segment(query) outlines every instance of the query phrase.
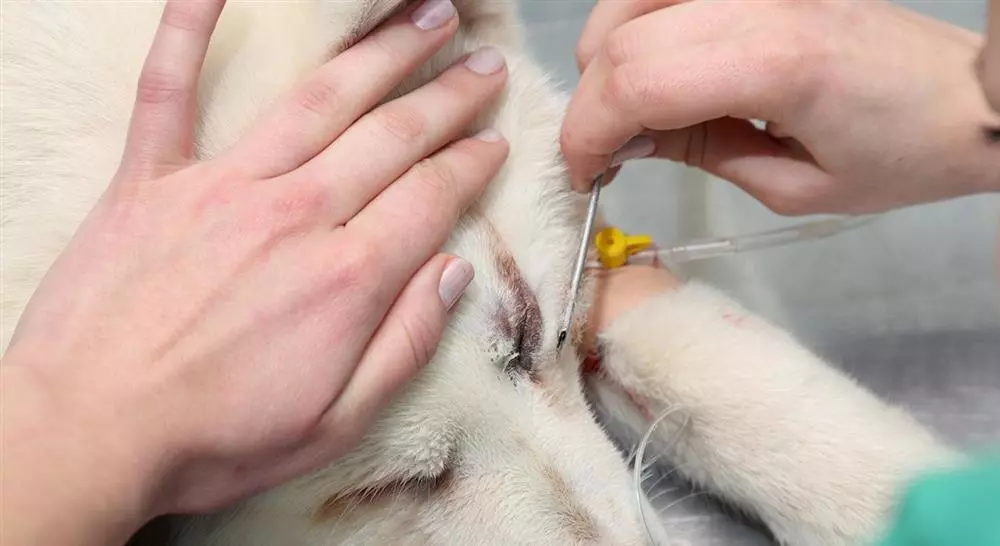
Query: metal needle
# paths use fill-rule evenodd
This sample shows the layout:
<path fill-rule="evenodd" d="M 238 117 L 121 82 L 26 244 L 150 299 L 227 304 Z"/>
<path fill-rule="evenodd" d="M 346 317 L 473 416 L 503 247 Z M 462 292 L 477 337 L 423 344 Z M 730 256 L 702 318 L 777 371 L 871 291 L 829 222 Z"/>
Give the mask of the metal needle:
<path fill-rule="evenodd" d="M 591 191 L 587 216 L 573 273 L 572 282 L 570 290 L 569 299 L 563 320 L 562 327 L 559 333 L 557 343 L 557 351 L 561 349 L 567 338 L 572 322 L 579 289 L 585 267 L 587 254 L 596 217 L 598 201 L 605 174 L 601 173 L 595 181 Z"/>

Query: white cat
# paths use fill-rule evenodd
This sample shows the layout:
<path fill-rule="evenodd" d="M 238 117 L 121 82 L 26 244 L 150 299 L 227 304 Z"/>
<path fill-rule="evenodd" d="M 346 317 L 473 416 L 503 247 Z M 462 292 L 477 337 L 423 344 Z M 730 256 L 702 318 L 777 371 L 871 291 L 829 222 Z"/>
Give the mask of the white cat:
<path fill-rule="evenodd" d="M 906 415 L 885 404 L 716 291 L 695 283 L 647 302 L 614 323 L 602 340 L 606 352 L 600 373 L 580 376 L 579 325 L 561 355 L 554 349 L 585 202 L 569 190 L 557 144 L 565 99 L 528 54 L 513 3 L 497 0 L 457 0 L 462 26 L 454 40 L 397 91 L 402 93 L 427 81 L 458 57 L 480 45 L 498 45 L 508 60 L 510 84 L 500 106 L 478 125 L 497 127 L 511 142 L 510 160 L 477 207 L 465 216 L 445 249 L 472 262 L 478 275 L 456 311 L 434 360 L 383 415 L 355 450 L 327 468 L 264 493 L 225 512 L 182 520 L 176 542 L 187 545 L 469 544 L 648 545 L 627 466 L 587 402 L 588 390 L 604 420 L 624 442 L 634 442 L 650 417 L 669 405 L 679 407 L 678 420 L 668 420 L 661 438 L 678 439 L 668 454 L 689 478 L 759 517 L 783 544 L 853 545 L 875 537 L 886 521 L 896 487 L 916 471 L 958 457 Z M 94 1 L 45 2 L 18 0 L 3 3 L 2 313 L 4 347 L 29 295 L 113 175 L 121 152 L 137 76 L 160 15 L 161 3 Z M 230 1 L 221 18 L 203 74 L 199 156 L 210 157 L 231 143 L 269 101 L 401 6 L 403 0 L 260 0 L 253 2 Z M 583 317 L 592 292 L 587 285 L 577 315 Z M 677 436 L 682 417 L 689 425 Z"/>

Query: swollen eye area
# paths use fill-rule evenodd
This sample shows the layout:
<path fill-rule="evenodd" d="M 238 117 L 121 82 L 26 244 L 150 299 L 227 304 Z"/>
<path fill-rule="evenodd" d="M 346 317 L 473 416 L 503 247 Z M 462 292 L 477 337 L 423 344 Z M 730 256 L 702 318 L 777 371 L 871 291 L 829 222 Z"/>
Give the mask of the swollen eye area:
<path fill-rule="evenodd" d="M 541 322 L 537 307 L 520 301 L 519 305 L 503 308 L 495 315 L 496 325 L 504 351 L 495 363 L 496 367 L 514 380 L 526 375 L 531 376 L 535 373 L 536 355 L 540 345 L 541 331 Z"/>
<path fill-rule="evenodd" d="M 540 336 L 536 322 L 531 320 L 530 308 L 526 307 L 517 323 L 516 330 L 516 337 L 513 351 L 507 358 L 504 365 L 504 370 L 508 375 L 533 374 L 534 368 L 533 351 L 537 349 L 534 340 Z"/>

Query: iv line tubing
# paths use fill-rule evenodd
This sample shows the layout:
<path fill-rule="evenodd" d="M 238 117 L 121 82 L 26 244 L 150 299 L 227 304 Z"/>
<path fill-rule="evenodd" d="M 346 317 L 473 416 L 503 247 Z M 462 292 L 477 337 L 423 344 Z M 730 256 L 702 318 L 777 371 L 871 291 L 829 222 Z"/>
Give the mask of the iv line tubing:
<path fill-rule="evenodd" d="M 749 251 L 782 246 L 793 243 L 829 237 L 844 231 L 857 228 L 872 221 L 873 217 L 864 216 L 860 217 L 844 217 L 806 222 L 787 227 L 732 237 L 712 238 L 666 248 L 641 251 L 629 257 L 629 263 L 654 263 L 657 258 L 661 261 L 674 264 L 706 259 Z M 586 266 L 591 269 L 603 267 L 598 261 L 590 261 Z"/>

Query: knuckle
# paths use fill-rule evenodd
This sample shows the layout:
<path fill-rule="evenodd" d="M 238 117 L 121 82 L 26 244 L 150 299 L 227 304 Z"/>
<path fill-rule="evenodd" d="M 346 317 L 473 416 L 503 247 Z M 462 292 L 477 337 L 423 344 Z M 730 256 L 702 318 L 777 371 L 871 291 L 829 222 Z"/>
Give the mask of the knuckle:
<path fill-rule="evenodd" d="M 839 54 L 832 51 L 832 46 L 825 41 L 813 39 L 805 29 L 791 31 L 787 34 L 785 41 L 780 44 L 775 44 L 765 50 L 764 68 L 770 75 L 771 81 L 780 82 L 784 89 L 793 89 L 795 93 L 788 93 L 796 99 L 789 101 L 787 107 L 792 108 L 800 104 L 808 102 L 828 88 L 835 73 L 836 62 L 834 57 Z"/>
<path fill-rule="evenodd" d="M 410 229 L 401 230 L 394 235 L 395 243 L 399 248 L 416 249 L 424 249 L 430 247 L 438 247 L 446 241 L 456 222 L 460 207 L 453 203 L 443 203 L 427 195 L 416 195 L 411 200 L 412 204 L 402 220 Z"/>
<path fill-rule="evenodd" d="M 610 63 L 612 67 L 619 66 L 628 62 L 633 58 L 638 47 L 640 38 L 638 34 L 630 29 L 627 24 L 614 30 L 608 37 L 604 45 L 604 54 Z"/>
<path fill-rule="evenodd" d="M 389 104 L 377 111 L 375 118 L 380 128 L 385 132 L 402 142 L 409 143 L 418 138 L 425 132 L 426 119 L 418 112 L 413 109 Z"/>
<path fill-rule="evenodd" d="M 806 37 L 793 36 L 789 38 L 790 44 L 786 47 L 771 47 L 766 51 L 769 58 L 768 67 L 777 77 L 787 81 L 794 81 L 803 71 L 804 67 L 812 66 L 819 56 L 817 47 Z"/>
<path fill-rule="evenodd" d="M 583 132 L 580 129 L 578 120 L 576 116 L 567 116 L 560 133 L 560 149 L 568 156 L 572 159 L 577 159 L 580 155 L 592 152 L 587 141 L 582 136 Z"/>
<path fill-rule="evenodd" d="M 376 264 L 374 253 L 370 246 L 362 244 L 356 244 L 344 249 L 336 256 L 330 269 L 331 283 L 336 290 L 341 291 L 359 289 L 373 282 L 377 284 L 377 272 L 381 269 Z"/>
<path fill-rule="evenodd" d="M 420 161 L 414 165 L 411 171 L 415 182 L 419 185 L 421 194 L 427 195 L 430 200 L 440 203 L 441 197 L 450 198 L 454 194 L 457 181 L 455 175 L 451 169 L 443 165 L 435 159 L 428 158 Z"/>
<path fill-rule="evenodd" d="M 205 17 L 203 13 L 205 10 L 201 4 L 193 2 L 172 2 L 166 4 L 162 16 L 161 23 L 165 26 L 184 31 L 191 32 L 197 31 L 204 27 Z"/>
<path fill-rule="evenodd" d="M 569 123 L 572 119 L 567 116 L 565 121 L 560 131 L 559 139 L 560 149 L 565 153 L 575 151 L 576 143 L 576 134 Z"/>
<path fill-rule="evenodd" d="M 430 199 L 422 199 L 419 204 L 416 204 L 408 214 L 407 225 L 412 226 L 417 229 L 412 229 L 398 236 L 398 243 L 405 248 L 426 248 L 430 242 L 435 246 L 443 244 L 454 225 L 455 219 L 454 206 L 448 206 L 444 207 Z"/>
<path fill-rule="evenodd" d="M 190 92 L 177 75 L 155 69 L 147 69 L 142 71 L 138 81 L 136 101 L 141 103 L 148 104 L 177 103 L 186 100 Z"/>
<path fill-rule="evenodd" d="M 443 206 L 439 203 L 427 202 L 414 214 L 415 224 L 422 227 L 421 233 L 415 232 L 411 237 L 411 247 L 420 247 L 422 241 L 430 240 L 443 243 L 442 238 L 447 238 L 457 219 L 457 206 L 449 202 Z"/>
<path fill-rule="evenodd" d="M 605 83 L 602 90 L 602 98 L 603 102 L 616 108 L 621 109 L 633 104 L 640 104 L 649 99 L 650 93 L 648 86 L 643 85 L 637 71 L 624 69 L 620 67 L 612 71 Z"/>
<path fill-rule="evenodd" d="M 467 70 L 450 70 L 434 80 L 433 85 L 439 86 L 443 90 L 450 95 L 457 96 L 460 100 L 464 102 L 474 98 L 477 90 L 487 83 L 492 81 L 491 79 L 475 78 L 470 77 Z"/>
<path fill-rule="evenodd" d="M 341 92 L 338 85 L 329 79 L 320 78 L 316 78 L 303 86 L 298 93 L 296 99 L 297 104 L 304 110 L 320 115 L 328 115 L 333 107 L 340 102 Z"/>
<path fill-rule="evenodd" d="M 393 41 L 386 39 L 386 35 L 381 33 L 377 33 L 368 37 L 366 43 L 372 48 L 367 52 L 374 57 L 368 61 L 372 63 L 378 63 L 386 65 L 398 64 L 401 57 L 408 57 L 412 56 L 412 52 L 406 51 L 399 47 L 394 45 Z"/>
<path fill-rule="evenodd" d="M 453 152 L 462 156 L 463 163 L 475 167 L 468 171 L 468 175 L 460 177 L 451 172 L 453 190 L 464 196 L 469 195 L 478 195 L 492 181 L 496 178 L 507 163 L 510 151 L 505 142 L 502 147 L 490 146 L 485 146 L 481 143 L 465 140 L 454 143 Z"/>
<path fill-rule="evenodd" d="M 587 136 L 585 127 L 580 130 L 576 122 L 570 123 L 570 118 L 567 118 L 567 122 L 563 124 L 563 129 L 560 135 L 560 146 L 575 177 L 590 178 L 597 175 L 593 171 L 593 166 L 589 163 L 598 155 L 596 151 L 600 148 L 595 145 L 593 136 Z"/>
<path fill-rule="evenodd" d="M 463 162 L 480 164 L 483 160 L 487 158 L 491 150 L 481 142 L 471 139 L 461 139 L 451 144 L 450 149 L 452 153 L 460 156 Z"/>
<path fill-rule="evenodd" d="M 283 187 L 271 201 L 271 215 L 284 225 L 300 225 L 304 223 L 312 223 L 315 219 L 323 217 L 325 212 L 329 209 L 330 199 L 327 187 L 323 184 L 310 180 Z"/>

